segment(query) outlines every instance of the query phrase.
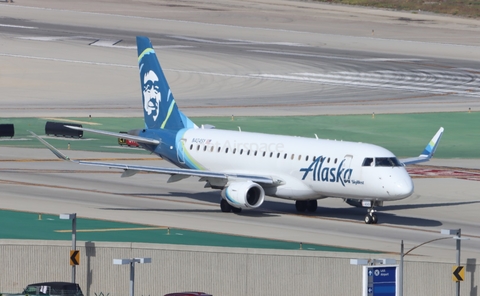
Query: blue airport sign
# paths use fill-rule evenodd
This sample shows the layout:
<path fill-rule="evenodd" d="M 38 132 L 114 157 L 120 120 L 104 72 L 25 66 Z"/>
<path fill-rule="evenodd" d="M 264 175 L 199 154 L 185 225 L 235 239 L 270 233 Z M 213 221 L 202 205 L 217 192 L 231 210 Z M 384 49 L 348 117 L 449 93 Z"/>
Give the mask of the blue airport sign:
<path fill-rule="evenodd" d="M 363 294 L 365 296 L 393 296 L 397 295 L 397 265 L 393 266 L 380 266 L 364 266 L 364 276 L 363 274 L 364 281 L 363 285 L 364 289 Z"/>

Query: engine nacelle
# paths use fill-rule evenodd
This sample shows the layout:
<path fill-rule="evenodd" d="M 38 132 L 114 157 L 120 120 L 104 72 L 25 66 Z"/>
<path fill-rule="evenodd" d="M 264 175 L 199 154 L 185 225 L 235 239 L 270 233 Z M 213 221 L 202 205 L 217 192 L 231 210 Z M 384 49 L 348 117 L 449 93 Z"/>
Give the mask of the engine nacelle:
<path fill-rule="evenodd" d="M 238 208 L 246 209 L 250 208 L 251 209 L 259 207 L 264 201 L 265 193 L 262 187 L 256 183 L 249 181 L 243 182 L 235 182 L 231 183 L 226 187 L 222 191 L 222 197 L 232 206 Z"/>

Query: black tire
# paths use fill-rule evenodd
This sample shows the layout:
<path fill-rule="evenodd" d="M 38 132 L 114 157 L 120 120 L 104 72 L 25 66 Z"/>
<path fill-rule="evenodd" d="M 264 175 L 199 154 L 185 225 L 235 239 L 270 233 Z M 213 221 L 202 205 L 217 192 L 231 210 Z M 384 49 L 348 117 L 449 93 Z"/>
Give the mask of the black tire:
<path fill-rule="evenodd" d="M 374 214 L 371 215 L 372 220 L 372 224 L 377 224 L 378 220 L 377 216 Z"/>
<path fill-rule="evenodd" d="M 221 199 L 220 206 L 222 212 L 231 212 L 232 210 L 232 208 L 225 199 Z"/>
<path fill-rule="evenodd" d="M 310 212 L 316 212 L 316 211 L 318 207 L 318 205 L 317 200 L 309 200 L 307 203 L 307 211 Z"/>
<path fill-rule="evenodd" d="M 241 213 L 242 212 L 242 208 L 231 207 L 233 213 Z"/>
<path fill-rule="evenodd" d="M 303 200 L 297 200 L 295 203 L 296 210 L 299 212 L 305 212 L 307 210 L 308 202 Z"/>

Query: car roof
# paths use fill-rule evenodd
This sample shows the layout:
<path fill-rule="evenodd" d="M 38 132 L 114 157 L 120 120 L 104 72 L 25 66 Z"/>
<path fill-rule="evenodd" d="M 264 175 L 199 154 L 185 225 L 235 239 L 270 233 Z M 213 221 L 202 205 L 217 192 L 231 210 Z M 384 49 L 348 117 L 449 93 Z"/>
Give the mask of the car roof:
<path fill-rule="evenodd" d="M 24 289 L 28 289 L 30 287 L 39 287 L 44 286 L 49 287 L 53 291 L 69 291 L 82 292 L 80 287 L 78 283 L 64 282 L 42 282 L 40 283 L 28 284 L 26 288 Z"/>

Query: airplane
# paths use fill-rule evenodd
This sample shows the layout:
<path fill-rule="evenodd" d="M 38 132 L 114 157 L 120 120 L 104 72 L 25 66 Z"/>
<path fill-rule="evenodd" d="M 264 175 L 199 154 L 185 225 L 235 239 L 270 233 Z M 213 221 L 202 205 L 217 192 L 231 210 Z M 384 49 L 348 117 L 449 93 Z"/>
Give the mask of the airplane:
<path fill-rule="evenodd" d="M 60 159 L 83 165 L 113 168 L 123 170 L 122 177 L 129 177 L 139 172 L 149 172 L 170 175 L 167 183 L 176 182 L 189 177 L 199 177 L 199 181 L 205 182 L 205 187 L 221 190 L 220 208 L 222 212 L 238 213 L 245 209 L 254 209 L 261 206 L 266 196 L 294 200 L 297 212 L 316 212 L 318 204 L 317 200 L 329 197 L 342 199 L 350 205 L 368 209 L 364 220 L 365 224 L 376 224 L 378 220 L 375 207 L 382 206 L 384 202 L 408 198 L 413 192 L 414 186 L 405 166 L 430 160 L 436 151 L 444 131 L 442 126 L 417 158 L 399 159 L 389 150 L 373 144 L 279 135 L 217 129 L 212 126 L 198 126 L 179 110 L 149 38 L 138 35 L 137 44 L 145 128 L 132 130 L 125 134 L 66 125 L 68 128 L 135 141 L 142 147 L 176 166 L 172 168 L 77 160 L 72 160 L 40 137 L 30 132 Z"/>

